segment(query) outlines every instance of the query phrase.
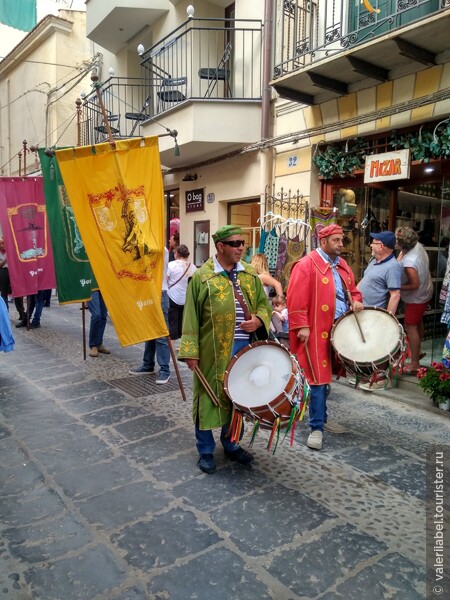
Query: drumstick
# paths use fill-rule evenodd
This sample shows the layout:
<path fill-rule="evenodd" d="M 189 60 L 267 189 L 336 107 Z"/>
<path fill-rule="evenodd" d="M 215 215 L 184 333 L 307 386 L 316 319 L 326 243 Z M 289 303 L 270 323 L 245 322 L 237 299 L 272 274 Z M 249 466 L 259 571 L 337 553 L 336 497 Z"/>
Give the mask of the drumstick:
<path fill-rule="evenodd" d="M 195 373 L 202 384 L 206 392 L 215 406 L 220 408 L 220 403 L 217 397 L 212 389 L 209 384 L 199 367 L 196 365 L 194 369 L 194 373 Z"/>
<path fill-rule="evenodd" d="M 362 340 L 365 344 L 366 340 L 363 333 L 356 311 L 352 310 L 354 311 L 352 311 L 356 321 Z M 348 297 L 350 305 L 353 309 L 353 301 L 350 290 L 347 287 L 346 290 Z"/>
<path fill-rule="evenodd" d="M 313 380 L 314 383 L 317 384 L 317 381 L 312 364 L 308 348 L 306 341 L 304 343 L 307 360 L 312 374 Z"/>

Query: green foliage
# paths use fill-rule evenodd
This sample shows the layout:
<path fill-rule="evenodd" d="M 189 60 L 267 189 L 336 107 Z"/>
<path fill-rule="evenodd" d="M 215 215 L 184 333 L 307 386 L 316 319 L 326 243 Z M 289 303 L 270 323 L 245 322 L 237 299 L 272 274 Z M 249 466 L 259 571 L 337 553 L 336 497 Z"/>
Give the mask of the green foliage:
<path fill-rule="evenodd" d="M 432 362 L 430 368 L 420 368 L 417 374 L 420 387 L 426 392 L 430 394 L 431 398 L 435 404 L 445 403 L 450 397 L 450 370 L 445 368 L 442 363 Z"/>
<path fill-rule="evenodd" d="M 363 168 L 368 146 L 367 142 L 360 138 L 349 143 L 347 152 L 345 146 L 329 144 L 323 152 L 318 152 L 312 159 L 320 174 L 325 179 L 330 179 L 337 176 L 343 178 L 347 176 L 354 176 L 354 170 Z"/>
<path fill-rule="evenodd" d="M 400 135 L 393 129 L 389 145 L 393 150 L 404 149 L 410 149 L 412 160 L 428 163 L 431 159 L 450 158 L 450 117 L 445 121 L 439 124 L 435 130 L 424 130 L 424 125 L 417 131 Z M 365 158 L 369 147 L 368 142 L 359 137 L 358 139 L 349 141 L 347 150 L 345 144 L 330 144 L 326 146 L 325 150 L 317 152 L 312 159 L 320 174 L 325 180 L 340 177 L 354 176 L 353 171 L 364 168 Z"/>

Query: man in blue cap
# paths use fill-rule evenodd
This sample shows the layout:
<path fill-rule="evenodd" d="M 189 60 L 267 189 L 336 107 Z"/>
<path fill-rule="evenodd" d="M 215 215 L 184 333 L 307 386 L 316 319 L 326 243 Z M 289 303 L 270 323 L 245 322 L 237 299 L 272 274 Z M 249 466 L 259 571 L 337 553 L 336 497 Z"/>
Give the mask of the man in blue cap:
<path fill-rule="evenodd" d="M 401 265 L 396 259 L 394 252 L 396 244 L 396 238 L 394 233 L 390 231 L 383 231 L 379 233 L 371 233 L 371 243 L 372 257 L 357 288 L 362 292 L 364 306 L 382 308 L 395 315 L 400 299 L 400 291 L 403 269 Z M 363 383 L 359 387 L 367 392 L 382 388 L 386 388 L 388 382 L 383 378 L 372 383 Z M 355 382 L 351 378 L 349 382 Z"/>
<path fill-rule="evenodd" d="M 390 231 L 384 231 L 379 233 L 371 233 L 371 242 L 372 258 L 367 267 L 362 278 L 357 287 L 362 293 L 364 306 L 383 308 L 395 315 L 400 298 L 400 291 L 403 268 L 397 261 L 394 252 L 396 241 L 395 234 Z"/>

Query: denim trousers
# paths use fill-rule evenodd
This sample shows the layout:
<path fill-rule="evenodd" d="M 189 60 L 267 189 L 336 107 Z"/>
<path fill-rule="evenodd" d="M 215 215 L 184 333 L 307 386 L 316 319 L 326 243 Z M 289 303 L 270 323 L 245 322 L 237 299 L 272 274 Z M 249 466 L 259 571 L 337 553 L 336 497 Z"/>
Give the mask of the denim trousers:
<path fill-rule="evenodd" d="M 36 325 L 39 325 L 44 305 L 44 291 L 40 290 L 37 294 L 32 295 L 28 297 L 29 301 L 29 313 L 31 322 Z"/>
<path fill-rule="evenodd" d="M 213 454 L 216 446 L 212 430 L 199 430 L 198 414 L 195 429 L 196 443 L 197 449 L 200 455 Z M 230 427 L 230 422 L 221 427 L 220 440 L 225 451 L 233 452 L 239 448 L 239 443 L 231 442 L 227 434 Z M 232 354 L 233 355 L 249 344 L 249 340 L 236 340 L 233 345 Z M 244 431 L 244 427 L 242 427 L 241 435 L 240 438 L 242 438 Z"/>
<path fill-rule="evenodd" d="M 89 335 L 89 348 L 102 346 L 103 342 L 103 337 L 107 321 L 107 308 L 100 292 L 97 290 L 92 292 L 91 300 L 88 303 L 88 307 L 91 317 Z"/>
<path fill-rule="evenodd" d="M 319 430 L 323 432 L 325 423 L 327 422 L 327 408 L 326 404 L 327 388 L 327 384 L 321 385 L 311 385 L 311 393 L 309 409 L 309 424 L 312 431 Z"/>
<path fill-rule="evenodd" d="M 170 352 L 166 336 L 155 340 L 146 341 L 145 344 L 142 368 L 149 370 L 153 370 L 155 366 L 155 353 L 156 355 L 156 359 L 160 368 L 160 375 L 170 375 Z M 162 294 L 161 303 L 162 309 L 167 327 L 169 327 L 168 324 L 169 298 L 166 290 Z"/>

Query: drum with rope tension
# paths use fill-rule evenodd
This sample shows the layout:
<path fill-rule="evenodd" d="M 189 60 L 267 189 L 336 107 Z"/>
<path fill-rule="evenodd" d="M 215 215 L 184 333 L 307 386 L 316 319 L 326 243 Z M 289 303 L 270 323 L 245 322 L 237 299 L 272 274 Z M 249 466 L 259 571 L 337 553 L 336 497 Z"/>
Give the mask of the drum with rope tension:
<path fill-rule="evenodd" d="M 242 423 L 242 416 L 246 416 L 261 428 L 279 432 L 282 428 L 288 431 L 294 429 L 296 420 L 300 420 L 305 412 L 309 395 L 309 388 L 302 371 L 295 357 L 280 343 L 273 341 L 262 341 L 248 345 L 233 357 L 225 372 L 224 389 L 233 404 L 234 412 L 232 427 L 235 431 L 231 439 L 239 439 L 240 427 Z"/>
<path fill-rule="evenodd" d="M 331 331 L 331 343 L 339 360 L 351 374 L 359 380 L 373 381 L 382 376 L 390 379 L 396 372 L 402 368 L 407 352 L 406 336 L 402 326 L 394 315 L 381 308 L 367 307 L 357 313 L 357 317 L 364 337 L 364 341 L 353 312 L 348 312 L 335 322 Z"/>

